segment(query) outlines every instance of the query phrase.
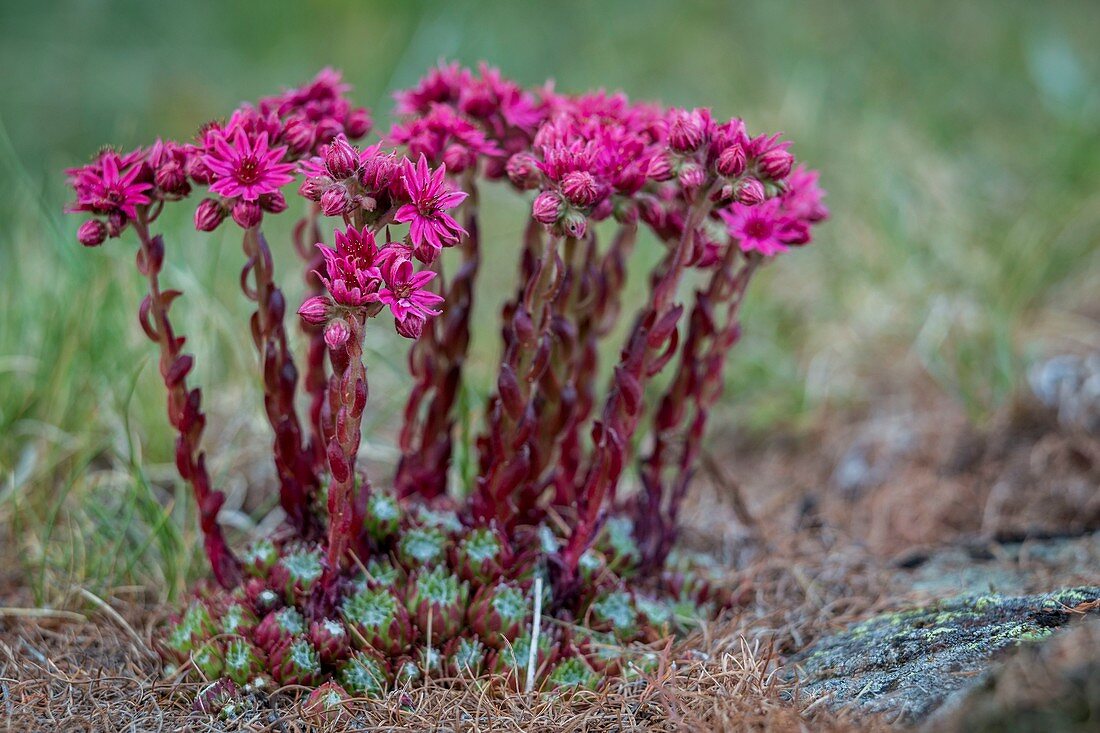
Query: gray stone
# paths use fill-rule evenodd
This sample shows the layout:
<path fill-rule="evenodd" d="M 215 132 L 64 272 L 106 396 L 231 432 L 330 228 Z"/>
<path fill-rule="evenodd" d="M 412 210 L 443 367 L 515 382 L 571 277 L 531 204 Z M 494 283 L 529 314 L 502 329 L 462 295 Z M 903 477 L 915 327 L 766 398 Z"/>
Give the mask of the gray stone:
<path fill-rule="evenodd" d="M 1100 598 L 1100 587 L 1088 586 L 1035 595 L 1009 596 L 994 594 L 974 594 L 872 618 L 834 635 L 821 639 L 798 660 L 803 692 L 811 696 L 827 695 L 833 708 L 853 706 L 866 713 L 880 713 L 907 724 L 918 723 L 943 704 L 949 696 L 981 683 L 993 667 L 993 661 L 1006 650 L 1046 638 L 1081 614 L 1070 610 Z"/>

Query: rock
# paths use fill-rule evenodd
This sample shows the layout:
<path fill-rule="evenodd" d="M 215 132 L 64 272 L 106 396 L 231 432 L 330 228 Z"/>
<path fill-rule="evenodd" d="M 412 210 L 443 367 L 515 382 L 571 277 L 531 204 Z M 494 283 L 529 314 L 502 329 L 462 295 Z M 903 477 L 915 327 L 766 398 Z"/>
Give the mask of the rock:
<path fill-rule="evenodd" d="M 1023 733 L 1034 731 L 1049 733 L 1082 733 L 1100 730 L 1100 619 L 1089 618 L 1043 644 L 1024 646 L 956 704 L 945 706 L 944 714 L 937 716 L 931 728 L 937 731 L 967 733 Z"/>
<path fill-rule="evenodd" d="M 1081 428 L 1088 432 L 1100 435 L 1100 352 L 1088 356 L 1062 355 L 1051 358 L 1033 367 L 1029 373 L 1029 381 L 1033 391 L 1040 401 L 1057 412 L 1059 420 L 1063 425 Z"/>
<path fill-rule="evenodd" d="M 994 594 L 964 596 L 905 611 L 878 616 L 852 626 L 843 632 L 821 639 L 798 660 L 803 692 L 811 696 L 828 695 L 833 709 L 853 706 L 863 713 L 878 713 L 907 724 L 919 722 L 940 707 L 949 696 L 982 683 L 1004 650 L 1046 638 L 1085 611 L 1095 611 L 1100 594 L 1100 587 L 1086 586 L 1037 595 L 1009 596 Z"/>

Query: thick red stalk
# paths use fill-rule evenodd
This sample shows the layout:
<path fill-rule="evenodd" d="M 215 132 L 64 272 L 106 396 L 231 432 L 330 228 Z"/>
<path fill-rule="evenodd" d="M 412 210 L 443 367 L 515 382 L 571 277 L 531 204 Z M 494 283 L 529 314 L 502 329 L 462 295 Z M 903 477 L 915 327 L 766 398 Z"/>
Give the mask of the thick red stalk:
<path fill-rule="evenodd" d="M 455 419 L 453 412 L 459 391 L 470 340 L 470 321 L 473 309 L 474 287 L 480 265 L 477 191 L 471 177 L 466 186 L 469 196 L 463 204 L 468 235 L 460 246 L 463 256 L 462 263 L 444 294 L 444 314 L 427 322 L 422 337 L 413 344 L 409 357 L 410 371 L 416 380 L 405 408 L 405 422 L 400 435 L 399 446 L 402 452 L 395 479 L 395 488 L 402 497 L 415 495 L 427 500 L 435 499 L 445 493 L 447 486 L 447 469 L 451 460 Z M 442 286 L 442 272 L 437 279 Z M 441 267 L 441 258 L 435 262 Z"/>
<path fill-rule="evenodd" d="M 725 361 L 740 335 L 738 314 L 747 286 L 760 261 L 759 255 L 743 257 L 735 243 L 731 243 L 725 258 L 716 266 L 706 289 L 697 292 L 675 376 L 663 395 L 653 416 L 653 444 L 649 453 L 641 462 L 643 492 L 633 501 L 632 512 L 636 538 L 642 551 L 642 567 L 654 569 L 662 565 L 674 542 L 680 506 L 692 480 L 710 409 L 722 394 Z M 671 487 L 663 474 L 668 467 L 675 471 Z"/>
<path fill-rule="evenodd" d="M 325 367 L 326 347 L 323 336 L 323 326 L 299 319 L 303 331 L 308 338 L 306 371 L 304 378 L 304 389 L 309 396 L 310 450 L 315 469 L 325 465 L 325 451 L 326 441 L 322 433 L 321 416 L 326 398 L 328 379 Z M 311 204 L 309 213 L 298 222 L 294 231 L 294 239 L 297 252 L 306 264 L 304 278 L 307 288 L 306 297 L 324 294 L 324 286 L 316 272 L 323 268 L 324 260 L 315 244 L 322 241 L 318 222 L 320 213 L 317 204 Z"/>
<path fill-rule="evenodd" d="M 193 366 L 193 356 L 181 352 L 186 339 L 175 335 L 168 316 L 170 305 L 181 292 L 160 290 L 159 276 L 164 256 L 164 245 L 160 235 L 151 238 L 148 228 L 148 210 L 143 207 L 138 210 L 139 216 L 133 223 L 142 244 L 137 256 L 137 266 L 148 282 L 148 293 L 140 306 L 139 319 L 145 333 L 160 349 L 159 369 L 168 393 L 167 403 L 169 422 L 178 433 L 176 441 L 176 465 L 181 477 L 191 485 L 199 512 L 200 528 L 204 536 L 204 548 L 217 582 L 225 588 L 231 589 L 240 583 L 241 569 L 239 562 L 229 548 L 216 517 L 225 499 L 223 492 L 213 490 L 200 445 L 206 419 L 201 409 L 201 390 L 187 388 L 186 378 Z"/>
<path fill-rule="evenodd" d="M 327 454 L 331 477 L 327 498 L 329 519 L 327 572 L 324 581 L 325 590 L 331 589 L 347 559 L 347 552 L 356 538 L 356 464 L 361 438 L 361 423 L 368 395 L 365 366 L 363 362 L 363 342 L 366 314 L 361 311 L 350 313 L 346 320 L 350 333 L 345 343 L 329 350 L 334 372 L 329 381 L 328 394 L 329 409 L 332 417 L 332 433 L 327 446 Z M 365 479 L 358 493 L 364 496 L 370 491 L 369 482 Z"/>
<path fill-rule="evenodd" d="M 280 483 L 280 503 L 291 525 L 306 538 L 316 532 L 309 501 L 319 485 L 310 450 L 304 443 L 304 437 L 295 407 L 298 373 L 288 346 L 284 324 L 286 305 L 284 295 L 274 283 L 272 254 L 260 230 L 254 227 L 244 231 L 243 248 L 247 261 L 241 275 L 241 285 L 246 296 L 258 305 L 251 319 L 251 329 L 254 343 L 260 355 L 263 379 L 265 411 L 275 434 L 273 455 Z M 248 283 L 248 275 L 252 274 L 253 284 Z"/>
<path fill-rule="evenodd" d="M 485 521 L 496 519 L 504 527 L 511 528 L 521 521 L 527 522 L 537 500 L 537 488 L 527 481 L 532 469 L 532 439 L 536 434 L 539 419 L 536 411 L 539 379 L 549 364 L 554 341 L 552 304 L 561 291 L 564 273 L 564 264 L 558 251 L 558 236 L 544 238 L 540 229 L 529 229 L 523 271 L 529 273 L 519 302 L 505 306 L 504 338 L 506 346 L 498 376 L 497 389 L 490 403 L 488 432 L 479 441 L 481 471 L 472 503 L 475 516 Z M 536 259 L 530 264 L 527 259 L 533 251 Z"/>
<path fill-rule="evenodd" d="M 695 247 L 695 234 L 711 212 L 713 183 L 700 191 L 690 206 L 680 240 L 666 258 L 653 282 L 653 291 L 649 304 L 638 316 L 614 373 L 601 418 L 593 427 L 594 450 L 584 477 L 575 495 L 577 517 L 562 555 L 562 575 L 559 581 L 566 588 L 575 583 L 578 563 L 600 529 L 605 509 L 614 503 L 619 479 L 635 432 L 643 412 L 645 385 L 675 354 L 678 343 L 677 325 L 683 308 L 672 303 L 677 288 Z"/>

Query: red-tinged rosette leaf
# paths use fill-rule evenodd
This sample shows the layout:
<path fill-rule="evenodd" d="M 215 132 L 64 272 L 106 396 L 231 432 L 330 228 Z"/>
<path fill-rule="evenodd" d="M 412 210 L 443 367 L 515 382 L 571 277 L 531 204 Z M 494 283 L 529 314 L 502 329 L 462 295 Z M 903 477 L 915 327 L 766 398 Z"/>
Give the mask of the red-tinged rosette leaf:
<path fill-rule="evenodd" d="M 335 725 L 346 720 L 350 720 L 351 716 L 345 705 L 351 698 L 350 694 L 339 684 L 332 679 L 323 683 L 311 692 L 302 707 L 303 715 L 313 723 L 327 726 Z"/>
<path fill-rule="evenodd" d="M 235 683 L 226 677 L 214 681 L 200 689 L 193 704 L 193 712 L 228 719 L 236 718 L 248 709 L 248 704 Z"/>
<path fill-rule="evenodd" d="M 513 555 L 510 544 L 505 536 L 497 530 L 487 527 L 476 527 L 460 537 L 451 550 L 452 565 L 461 578 L 476 586 L 494 582 L 508 569 L 513 567 Z"/>
<path fill-rule="evenodd" d="M 266 659 L 266 654 L 247 639 L 241 636 L 235 636 L 228 639 L 225 646 L 224 659 L 224 673 L 237 684 L 242 685 L 250 684 L 263 675 L 267 668 Z"/>
<path fill-rule="evenodd" d="M 349 628 L 353 645 L 357 648 L 375 650 L 390 657 L 406 652 L 414 637 L 414 632 L 407 609 L 392 590 L 382 587 L 364 587 L 346 598 L 341 607 L 341 615 Z"/>
<path fill-rule="evenodd" d="M 330 665 L 335 665 L 347 657 L 351 652 L 351 644 L 350 635 L 343 623 L 334 619 L 324 619 L 310 623 L 309 638 L 312 644 L 317 650 L 323 663 Z"/>
<path fill-rule="evenodd" d="M 444 672 L 450 677 L 468 679 L 474 679 L 480 676 L 485 669 L 488 653 L 487 647 L 478 639 L 465 636 L 461 636 L 453 639 L 446 644 L 442 650 L 444 661 Z"/>
<path fill-rule="evenodd" d="M 433 645 L 445 642 L 459 633 L 463 626 L 467 610 L 468 586 L 443 566 L 428 570 L 422 570 L 413 577 L 406 605 L 422 640 L 430 640 Z"/>
<path fill-rule="evenodd" d="M 322 550 L 315 546 L 300 545 L 284 549 L 282 556 L 271 572 L 271 584 L 282 589 L 288 603 L 300 602 L 309 597 L 315 584 L 319 581 L 324 571 Z"/>
<path fill-rule="evenodd" d="M 304 619 L 301 613 L 294 607 L 286 607 L 275 611 L 271 612 L 261 620 L 255 631 L 254 638 L 255 643 L 270 654 L 275 647 L 288 643 L 292 638 L 305 632 L 306 628 Z"/>
<path fill-rule="evenodd" d="M 583 656 L 575 654 L 561 659 L 546 675 L 541 689 L 578 689 L 595 690 L 602 679 Z"/>
<path fill-rule="evenodd" d="M 367 500 L 363 521 L 366 532 L 377 544 L 386 543 L 396 535 L 401 523 L 403 514 L 400 505 L 397 500 L 392 494 L 380 491 L 373 491 Z"/>
<path fill-rule="evenodd" d="M 412 527 L 402 534 L 397 544 L 396 551 L 398 559 L 407 570 L 413 572 L 425 566 L 437 565 L 445 560 L 449 543 L 446 534 L 438 528 L 433 526 Z"/>
<path fill-rule="evenodd" d="M 589 626 L 598 631 L 611 632 L 619 641 L 629 642 L 637 637 L 639 629 L 639 615 L 629 591 L 616 589 L 599 593 L 589 606 L 585 618 Z"/>
<path fill-rule="evenodd" d="M 495 584 L 481 587 L 475 594 L 467 613 L 467 624 L 487 646 L 498 649 L 503 648 L 529 628 L 533 604 L 532 599 L 517 583 L 501 582 Z"/>
<path fill-rule="evenodd" d="M 171 618 L 166 631 L 160 638 L 157 649 L 165 659 L 177 662 L 186 661 L 192 652 L 201 646 L 204 641 L 217 633 L 217 627 L 205 603 L 194 599 L 181 616 Z"/>
<path fill-rule="evenodd" d="M 305 636 L 297 635 L 280 643 L 269 652 L 269 665 L 275 680 L 282 685 L 297 685 L 312 686 L 318 684 L 322 677 L 322 667 L 319 653 Z"/>
<path fill-rule="evenodd" d="M 342 686 L 351 694 L 357 697 L 365 697 L 375 699 L 381 699 L 390 683 L 389 667 L 383 657 L 373 650 L 359 650 L 340 666 L 337 677 Z"/>
<path fill-rule="evenodd" d="M 265 616 L 269 613 L 282 607 L 284 603 L 282 595 L 270 589 L 263 579 L 257 578 L 251 578 L 245 582 L 242 590 L 245 599 L 257 617 Z"/>

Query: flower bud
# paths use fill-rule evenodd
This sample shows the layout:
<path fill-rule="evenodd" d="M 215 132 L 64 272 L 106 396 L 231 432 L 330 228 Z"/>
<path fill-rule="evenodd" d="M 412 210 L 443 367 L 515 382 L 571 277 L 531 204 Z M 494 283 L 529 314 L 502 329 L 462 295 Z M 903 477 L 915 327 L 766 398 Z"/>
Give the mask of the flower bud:
<path fill-rule="evenodd" d="M 258 199 L 259 206 L 265 211 L 273 214 L 277 214 L 286 210 L 287 204 L 285 197 L 281 192 L 276 191 L 271 193 L 261 195 Z"/>
<path fill-rule="evenodd" d="M 541 178 L 536 159 L 530 153 L 520 152 L 510 157 L 506 167 L 507 174 L 513 185 L 522 190 L 530 190 L 537 187 Z"/>
<path fill-rule="evenodd" d="M 762 202 L 765 198 L 765 190 L 763 184 L 758 180 L 754 178 L 746 178 L 741 183 L 736 194 L 736 198 L 739 203 L 750 206 L 753 206 Z"/>
<path fill-rule="evenodd" d="M 565 215 L 562 220 L 562 228 L 567 235 L 579 239 L 584 237 L 587 227 L 587 217 L 581 212 L 571 208 Z"/>
<path fill-rule="evenodd" d="M 350 329 L 347 323 L 342 319 L 336 319 L 329 323 L 324 330 L 324 337 L 326 345 L 331 349 L 335 350 L 346 345 L 351 335 Z"/>
<path fill-rule="evenodd" d="M 240 226 L 245 229 L 249 229 L 258 225 L 262 219 L 263 212 L 258 202 L 239 200 L 232 208 L 231 215 L 234 221 Z"/>
<path fill-rule="evenodd" d="M 532 208 L 532 215 L 535 220 L 544 224 L 552 224 L 556 222 L 561 215 L 563 207 L 563 203 L 560 196 L 556 193 L 551 191 L 544 191 L 535 198 Z"/>
<path fill-rule="evenodd" d="M 366 108 L 357 108 L 350 111 L 344 126 L 347 137 L 353 139 L 357 139 L 363 137 L 369 133 L 373 125 L 373 122 L 369 112 Z"/>
<path fill-rule="evenodd" d="M 358 154 L 343 135 L 338 135 L 329 145 L 324 155 L 325 166 L 334 179 L 342 180 L 353 176 L 358 168 Z"/>
<path fill-rule="evenodd" d="M 93 247 L 101 245 L 107 237 L 107 226 L 100 220 L 92 219 L 85 222 L 79 227 L 77 235 L 78 241 L 83 245 L 87 247 Z"/>
<path fill-rule="evenodd" d="M 595 203 L 599 193 L 597 182 L 590 172 L 582 171 L 573 171 L 565 175 L 562 181 L 562 190 L 569 201 L 579 207 L 587 207 Z"/>
<path fill-rule="evenodd" d="M 313 176 L 305 179 L 300 186 L 298 191 L 301 196 L 312 201 L 319 202 L 326 188 L 332 185 L 332 180 L 326 176 Z"/>
<path fill-rule="evenodd" d="M 339 216 L 351 210 L 353 202 L 347 188 L 342 184 L 337 183 L 330 186 L 326 189 L 320 199 L 321 209 L 326 216 Z"/>
<path fill-rule="evenodd" d="M 419 339 L 422 334 L 426 319 L 410 312 L 403 321 L 395 321 L 396 331 L 403 337 L 414 340 Z"/>
<path fill-rule="evenodd" d="M 706 176 L 704 169 L 698 164 L 689 162 L 683 165 L 680 170 L 678 175 L 678 179 L 681 185 L 687 189 L 697 189 L 704 183 Z"/>
<path fill-rule="evenodd" d="M 194 182 L 200 185 L 206 185 L 210 183 L 213 175 L 202 159 L 202 155 L 196 154 L 189 159 L 187 166 L 187 174 Z"/>
<path fill-rule="evenodd" d="M 328 316 L 331 306 L 330 301 L 324 296 L 319 295 L 310 297 L 304 301 L 298 312 L 302 319 L 308 323 L 315 325 L 319 325 L 324 323 L 328 320 Z"/>
<path fill-rule="evenodd" d="M 733 144 L 722 151 L 719 156 L 716 165 L 716 169 L 720 175 L 731 178 L 739 176 L 744 172 L 746 165 L 745 153 L 742 147 L 737 144 Z"/>
<path fill-rule="evenodd" d="M 393 181 L 397 173 L 398 166 L 393 156 L 388 154 L 377 154 L 361 161 L 361 167 L 359 173 L 359 183 L 368 190 L 376 192 L 387 188 Z"/>
<path fill-rule="evenodd" d="M 703 141 L 706 130 L 704 118 L 697 111 L 677 110 L 672 113 L 669 123 L 669 144 L 672 149 L 682 153 L 694 151 L 699 148 Z"/>
<path fill-rule="evenodd" d="M 672 164 L 667 153 L 661 153 L 652 157 L 648 163 L 647 174 L 648 178 L 652 179 L 659 182 L 670 180 L 673 175 Z"/>
<path fill-rule="evenodd" d="M 187 194 L 190 189 L 186 172 L 178 162 L 170 160 L 156 169 L 154 179 L 156 186 L 162 191 L 168 194 L 181 196 Z"/>
<path fill-rule="evenodd" d="M 304 117 L 295 116 L 286 121 L 281 134 L 281 139 L 288 147 L 291 153 L 297 156 L 302 155 L 312 149 L 314 141 L 314 131 L 312 126 Z"/>
<path fill-rule="evenodd" d="M 194 225 L 198 231 L 210 232 L 216 229 L 226 217 L 226 208 L 218 201 L 212 198 L 208 198 L 201 201 L 195 212 L 194 219 Z"/>
<path fill-rule="evenodd" d="M 107 229 L 109 237 L 118 237 L 125 227 L 128 222 L 126 215 L 120 211 L 112 211 L 107 218 Z"/>
<path fill-rule="evenodd" d="M 780 148 L 774 148 L 760 156 L 757 160 L 757 168 L 762 175 L 773 180 L 785 178 L 790 174 L 794 160 L 793 156 L 785 150 Z"/>
<path fill-rule="evenodd" d="M 476 161 L 476 156 L 469 148 L 464 145 L 456 144 L 451 144 L 443 151 L 442 158 L 442 162 L 446 167 L 448 172 L 456 174 L 460 173 L 471 167 Z"/>

